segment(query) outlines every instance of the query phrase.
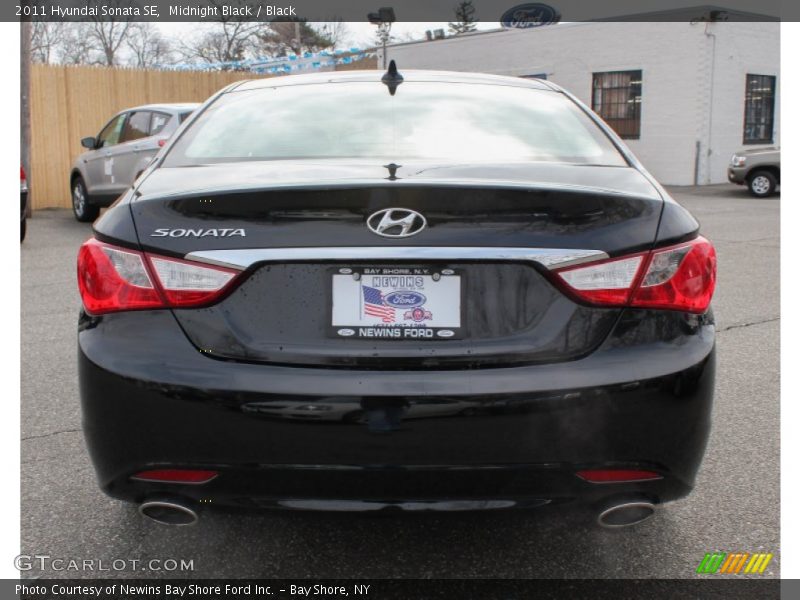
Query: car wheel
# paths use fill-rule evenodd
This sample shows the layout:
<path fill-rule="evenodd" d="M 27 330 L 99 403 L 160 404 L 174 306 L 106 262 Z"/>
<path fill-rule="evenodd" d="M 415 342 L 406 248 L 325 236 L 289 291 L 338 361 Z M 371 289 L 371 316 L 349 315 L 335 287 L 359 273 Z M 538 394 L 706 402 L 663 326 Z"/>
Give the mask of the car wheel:
<path fill-rule="evenodd" d="M 26 222 L 27 220 L 24 216 L 21 221 L 21 235 L 20 242 L 24 241 L 26 234 Z"/>
<path fill-rule="evenodd" d="M 81 177 L 77 177 L 74 181 L 72 187 L 72 205 L 75 218 L 80 222 L 91 222 L 96 219 L 100 211 L 99 207 L 89 204 L 85 185 Z"/>
<path fill-rule="evenodd" d="M 757 171 L 750 176 L 748 180 L 748 187 L 751 194 L 756 197 L 762 198 L 770 196 L 775 193 L 777 185 L 776 177 L 771 173 L 767 171 Z"/>

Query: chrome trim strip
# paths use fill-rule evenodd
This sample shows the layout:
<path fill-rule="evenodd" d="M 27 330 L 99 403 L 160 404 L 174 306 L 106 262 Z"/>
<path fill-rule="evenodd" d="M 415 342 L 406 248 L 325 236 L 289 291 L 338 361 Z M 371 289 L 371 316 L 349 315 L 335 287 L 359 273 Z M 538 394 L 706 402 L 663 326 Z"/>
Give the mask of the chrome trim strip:
<path fill-rule="evenodd" d="M 197 251 L 185 255 L 186 260 L 242 270 L 260 262 L 358 261 L 393 260 L 414 261 L 437 260 L 500 260 L 533 262 L 550 269 L 561 268 L 608 258 L 605 252 L 597 250 L 501 247 L 446 247 L 379 246 L 375 247 L 323 247 L 228 249 Z"/>

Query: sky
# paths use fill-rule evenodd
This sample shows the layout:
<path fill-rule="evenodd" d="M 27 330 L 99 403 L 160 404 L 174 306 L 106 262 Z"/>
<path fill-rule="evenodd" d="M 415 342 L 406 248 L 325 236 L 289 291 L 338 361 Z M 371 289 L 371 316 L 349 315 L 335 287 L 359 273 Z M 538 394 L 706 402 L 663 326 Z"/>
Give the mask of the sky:
<path fill-rule="evenodd" d="M 448 22 L 396 22 L 392 28 L 392 35 L 397 37 L 399 41 L 405 41 L 406 36 L 412 36 L 412 39 L 425 39 L 425 30 L 443 29 L 447 32 Z M 363 48 L 374 44 L 376 27 L 366 22 L 347 22 L 348 38 L 342 48 L 355 47 Z M 189 37 L 197 31 L 198 27 L 197 23 L 189 22 L 173 23 L 156 23 L 163 34 L 170 37 Z M 499 23 L 487 22 L 477 22 L 477 30 L 494 29 L 499 27 Z"/>

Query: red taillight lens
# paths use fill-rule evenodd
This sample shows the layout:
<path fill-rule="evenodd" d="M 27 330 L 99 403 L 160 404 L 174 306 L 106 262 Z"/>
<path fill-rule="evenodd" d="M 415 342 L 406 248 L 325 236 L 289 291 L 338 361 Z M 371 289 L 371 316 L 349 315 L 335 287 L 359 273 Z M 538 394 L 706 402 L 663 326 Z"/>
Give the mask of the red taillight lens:
<path fill-rule="evenodd" d="M 654 471 L 627 469 L 590 469 L 575 472 L 577 476 L 586 481 L 592 483 L 615 483 L 645 481 L 663 479 L 662 475 Z"/>
<path fill-rule="evenodd" d="M 632 306 L 684 310 L 688 312 L 702 313 L 708 308 L 715 288 L 716 278 L 716 254 L 713 246 L 706 238 L 699 237 L 687 244 L 652 252 L 647 270 L 631 302 Z"/>
<path fill-rule="evenodd" d="M 716 255 L 712 244 L 702 236 L 689 242 L 645 253 L 616 258 L 556 271 L 557 280 L 565 286 L 567 291 L 579 299 L 592 304 L 610 306 L 629 306 L 677 310 L 696 313 L 706 312 L 713 295 L 716 279 Z"/>
<path fill-rule="evenodd" d="M 233 270 L 196 264 L 183 260 L 147 254 L 102 243 L 91 238 L 81 247 L 78 257 L 78 285 L 86 311 L 95 315 L 120 311 L 146 309 L 191 307 L 213 303 L 222 295 L 238 272 Z"/>
<path fill-rule="evenodd" d="M 173 483 L 201 484 L 206 483 L 217 477 L 218 471 L 206 470 L 172 469 L 159 469 L 157 470 L 149 470 L 138 472 L 131 476 L 132 479 L 147 481 Z"/>
<path fill-rule="evenodd" d="M 20 178 L 21 180 L 21 184 L 26 182 L 26 174 L 23 167 L 21 165 L 21 174 Z"/>
<path fill-rule="evenodd" d="M 154 308 L 163 307 L 163 300 L 153 285 L 144 264 L 142 253 L 113 247 L 91 239 L 81 246 L 78 257 L 78 284 L 83 303 L 87 311 L 92 314 L 101 314 L 115 311 Z"/>

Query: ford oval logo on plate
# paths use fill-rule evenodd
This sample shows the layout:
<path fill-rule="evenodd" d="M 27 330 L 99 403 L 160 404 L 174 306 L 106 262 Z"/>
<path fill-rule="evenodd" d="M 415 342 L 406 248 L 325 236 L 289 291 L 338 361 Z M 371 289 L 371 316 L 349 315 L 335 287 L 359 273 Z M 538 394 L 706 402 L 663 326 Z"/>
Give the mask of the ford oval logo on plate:
<path fill-rule="evenodd" d="M 515 6 L 504 13 L 501 18 L 501 25 L 505 28 L 517 28 L 524 29 L 542 26 L 556 23 L 560 21 L 561 16 L 554 8 L 545 4 L 537 3 L 528 3 Z"/>
<path fill-rule="evenodd" d="M 354 335 L 355 333 L 356 332 L 352 329 L 348 328 L 344 328 L 337 331 L 338 335 L 345 337 L 349 337 Z"/>
<path fill-rule="evenodd" d="M 391 307 L 400 308 L 415 308 L 423 305 L 426 301 L 426 296 L 418 292 L 410 291 L 395 291 L 386 295 L 384 299 L 384 303 Z"/>
<path fill-rule="evenodd" d="M 447 330 L 446 329 L 442 330 L 439 330 L 437 333 L 438 336 L 444 338 L 449 338 L 454 336 L 455 332 L 451 330 Z"/>

